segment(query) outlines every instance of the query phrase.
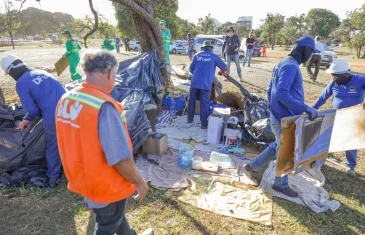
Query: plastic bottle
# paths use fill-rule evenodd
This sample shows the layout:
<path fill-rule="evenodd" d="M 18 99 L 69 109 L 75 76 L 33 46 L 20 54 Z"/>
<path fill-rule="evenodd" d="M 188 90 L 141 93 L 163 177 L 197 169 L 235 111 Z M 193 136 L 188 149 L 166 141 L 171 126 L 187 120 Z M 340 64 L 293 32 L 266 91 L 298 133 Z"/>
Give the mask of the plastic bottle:
<path fill-rule="evenodd" d="M 170 98 L 171 102 L 170 103 L 170 112 L 172 113 L 176 113 L 176 102 L 174 98 Z"/>
<path fill-rule="evenodd" d="M 227 154 L 222 153 L 213 151 L 210 156 L 210 161 L 217 164 L 222 167 L 231 167 L 235 165 L 235 161 Z"/>

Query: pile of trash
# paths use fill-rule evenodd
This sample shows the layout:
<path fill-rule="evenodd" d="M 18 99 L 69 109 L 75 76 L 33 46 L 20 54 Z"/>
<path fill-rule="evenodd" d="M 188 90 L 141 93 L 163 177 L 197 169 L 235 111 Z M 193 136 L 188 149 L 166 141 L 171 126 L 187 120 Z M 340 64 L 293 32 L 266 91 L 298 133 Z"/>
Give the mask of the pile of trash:
<path fill-rule="evenodd" d="M 120 62 L 116 80 L 115 87 L 111 93 L 112 97 L 123 105 L 127 121 L 128 129 L 133 145 L 135 152 L 139 149 L 148 138 L 152 132 L 150 123 L 145 112 L 146 107 L 150 106 L 156 109 L 161 104 L 162 96 L 162 92 L 164 88 L 164 80 L 160 72 L 161 63 L 158 59 L 155 50 L 151 50 L 128 60 Z M 80 81 L 76 81 L 66 85 L 66 90 L 71 90 L 80 85 Z"/>
<path fill-rule="evenodd" d="M 19 187 L 23 185 L 32 186 L 46 186 L 47 179 L 46 174 L 45 158 L 46 142 L 41 119 L 32 122 L 23 130 L 16 129 L 27 112 L 18 104 L 10 105 L 2 104 L 0 107 L 0 187 L 6 186 Z"/>
<path fill-rule="evenodd" d="M 244 115 L 244 125 L 242 125 L 242 140 L 247 143 L 255 145 L 261 148 L 265 148 L 269 144 L 275 140 L 275 135 L 271 132 L 270 119 L 269 104 L 268 100 L 264 98 L 251 93 L 247 90 L 238 82 L 233 78 L 229 76 L 224 76 L 232 83 L 238 87 L 243 97 L 242 100 L 242 105 L 235 105 L 240 107 L 235 108 L 240 108 Z"/>

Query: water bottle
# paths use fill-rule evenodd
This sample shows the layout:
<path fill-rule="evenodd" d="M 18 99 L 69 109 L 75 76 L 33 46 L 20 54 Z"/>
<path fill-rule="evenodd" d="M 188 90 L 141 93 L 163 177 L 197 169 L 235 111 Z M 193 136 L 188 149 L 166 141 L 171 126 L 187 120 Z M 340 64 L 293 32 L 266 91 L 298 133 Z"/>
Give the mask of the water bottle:
<path fill-rule="evenodd" d="M 171 101 L 170 104 L 170 112 L 172 113 L 176 113 L 176 103 L 174 98 L 171 98 L 170 101 Z"/>
<path fill-rule="evenodd" d="M 230 167 L 235 166 L 235 160 L 233 159 L 227 154 L 213 151 L 210 156 L 210 162 L 216 163 L 218 165 L 222 167 Z"/>

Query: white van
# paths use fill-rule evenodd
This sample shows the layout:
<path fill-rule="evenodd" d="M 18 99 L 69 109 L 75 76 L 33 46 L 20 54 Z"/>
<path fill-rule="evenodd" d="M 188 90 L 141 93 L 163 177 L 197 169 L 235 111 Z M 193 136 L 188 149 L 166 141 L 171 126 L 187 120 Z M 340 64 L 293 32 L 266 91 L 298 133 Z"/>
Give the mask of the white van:
<path fill-rule="evenodd" d="M 226 35 L 198 35 L 194 38 L 198 39 L 196 38 L 215 38 L 223 40 L 225 39 Z"/>

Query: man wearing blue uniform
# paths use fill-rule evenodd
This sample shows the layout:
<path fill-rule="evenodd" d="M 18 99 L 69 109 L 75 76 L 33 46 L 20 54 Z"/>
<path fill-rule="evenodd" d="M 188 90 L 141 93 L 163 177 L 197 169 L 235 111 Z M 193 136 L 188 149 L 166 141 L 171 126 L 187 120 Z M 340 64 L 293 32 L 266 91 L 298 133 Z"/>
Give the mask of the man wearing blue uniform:
<path fill-rule="evenodd" d="M 329 98 L 333 95 L 332 105 L 334 109 L 340 109 L 350 107 L 356 105 L 362 104 L 364 100 L 365 88 L 365 77 L 357 74 L 352 74 L 350 71 L 350 67 L 347 61 L 342 59 L 340 59 L 333 62 L 330 67 L 326 72 L 332 74 L 333 80 L 326 88 L 321 95 L 316 101 L 313 106 L 315 109 L 319 109 L 327 100 Z M 347 167 L 346 172 L 348 176 L 352 177 L 356 176 L 354 169 L 356 165 L 357 150 L 352 150 L 350 151 L 346 151 L 346 162 Z"/>
<path fill-rule="evenodd" d="M 202 51 L 198 53 L 194 56 L 193 61 L 190 66 L 190 71 L 193 75 L 191 82 L 190 94 L 189 98 L 188 109 L 188 123 L 192 123 L 194 118 L 195 106 L 197 98 L 200 100 L 200 111 L 201 129 L 207 129 L 208 125 L 209 110 L 210 102 L 211 89 L 213 84 L 215 75 L 215 71 L 217 66 L 221 69 L 223 74 L 224 74 L 227 67 L 223 60 L 216 55 L 212 51 L 213 47 L 210 41 L 206 40 L 201 48 Z"/>
<path fill-rule="evenodd" d="M 281 127 L 281 119 L 287 117 L 299 115 L 305 113 L 309 113 L 309 118 L 313 120 L 317 117 L 317 110 L 305 104 L 304 99 L 304 93 L 302 76 L 299 65 L 308 61 L 314 52 L 316 52 L 314 40 L 308 36 L 304 36 L 297 41 L 295 46 L 288 57 L 279 62 L 274 68 L 268 91 L 268 97 L 270 105 L 270 120 L 271 128 L 276 138 L 276 141 L 272 143 L 258 156 L 251 162 L 248 164 L 243 166 L 243 173 L 253 180 L 256 185 L 257 183 L 253 176 L 253 172 L 264 166 L 268 162 L 276 158 L 280 143 Z M 288 176 L 284 176 L 282 177 L 276 177 L 273 187 L 274 190 L 282 193 L 290 197 L 297 197 L 298 193 L 290 188 L 288 182 Z"/>
<path fill-rule="evenodd" d="M 59 182 L 61 171 L 61 164 L 56 135 L 55 118 L 55 112 L 58 101 L 65 92 L 65 90 L 61 83 L 45 71 L 37 70 L 31 70 L 18 58 L 12 55 L 8 55 L 1 60 L 2 69 L 16 81 L 16 90 L 20 98 L 22 104 L 27 113 L 20 125 L 18 129 L 24 129 L 33 120 L 37 118 L 43 118 L 43 124 L 46 140 L 46 157 L 48 169 L 47 172 L 47 176 L 49 180 L 49 187 L 52 188 L 56 186 Z"/>
<path fill-rule="evenodd" d="M 119 37 L 117 37 L 114 39 L 115 45 L 115 47 L 117 51 L 117 53 L 120 53 L 120 43 L 121 41 Z"/>

